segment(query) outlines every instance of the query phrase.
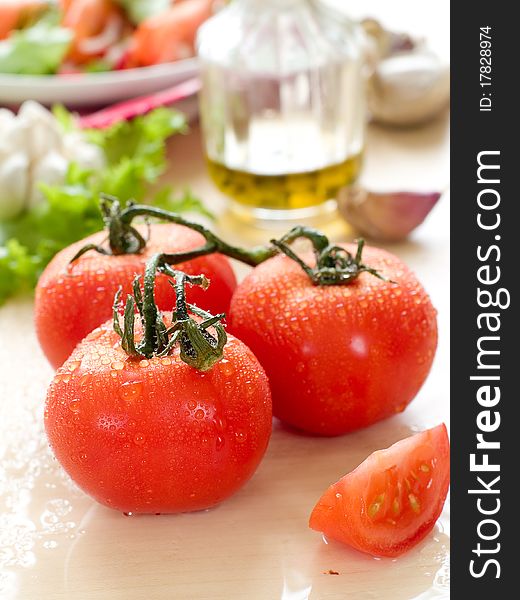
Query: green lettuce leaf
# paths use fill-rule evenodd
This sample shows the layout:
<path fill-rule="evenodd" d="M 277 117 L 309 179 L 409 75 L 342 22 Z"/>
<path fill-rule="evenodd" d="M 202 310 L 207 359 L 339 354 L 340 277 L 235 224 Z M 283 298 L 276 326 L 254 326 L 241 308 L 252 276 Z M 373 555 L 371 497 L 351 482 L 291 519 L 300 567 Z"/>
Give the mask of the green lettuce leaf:
<path fill-rule="evenodd" d="M 116 196 L 125 204 L 128 200 L 147 202 L 177 212 L 196 212 L 209 217 L 213 216 L 188 189 L 176 196 L 170 187 L 164 186 L 151 193 L 151 186 L 156 187 L 158 178 L 166 166 L 165 141 L 171 135 L 186 131 L 186 122 L 181 114 L 171 110 L 162 108 L 129 122 L 120 123 L 105 130 L 94 130 L 86 132 L 88 138 L 103 149 L 107 162 L 105 168 L 95 171 L 83 168 L 74 163 L 70 164 L 64 184 L 51 186 L 40 184 L 45 200 L 16 219 L 0 224 L 0 304 L 13 293 L 33 287 L 42 271 L 55 253 L 74 242 L 102 229 L 103 223 L 98 201 L 100 192 Z M 58 107 L 53 112 L 64 128 L 70 131 L 74 126 L 73 120 L 64 107 Z"/>
<path fill-rule="evenodd" d="M 44 75 L 55 73 L 62 62 L 69 48 L 72 38 L 72 32 L 65 28 L 60 27 L 45 19 L 26 29 L 14 31 L 9 38 L 0 42 L 0 72 L 12 74 Z"/>
<path fill-rule="evenodd" d="M 37 278 L 37 274 L 40 268 L 39 261 L 39 257 L 30 254 L 27 248 L 15 239 L 11 239 L 4 246 L 0 246 L 0 305 L 10 296 L 26 288 L 32 287 L 36 284 Z"/>
<path fill-rule="evenodd" d="M 89 141 L 102 147 L 109 165 L 117 164 L 126 158 L 134 159 L 138 157 L 145 157 L 150 166 L 162 168 L 164 164 L 164 141 L 172 135 L 187 132 L 187 125 L 184 115 L 176 111 L 165 108 L 158 108 L 145 115 L 139 116 L 130 121 L 121 121 L 108 128 L 91 130 L 86 133 Z"/>

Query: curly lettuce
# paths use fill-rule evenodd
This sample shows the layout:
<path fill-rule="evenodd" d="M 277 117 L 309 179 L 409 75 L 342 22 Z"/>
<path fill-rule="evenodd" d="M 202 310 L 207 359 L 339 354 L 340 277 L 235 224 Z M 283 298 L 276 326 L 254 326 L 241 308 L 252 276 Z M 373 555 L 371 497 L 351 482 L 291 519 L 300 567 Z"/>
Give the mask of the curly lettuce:
<path fill-rule="evenodd" d="M 161 207 L 178 212 L 196 212 L 212 217 L 200 200 L 187 190 L 175 196 L 170 187 L 162 187 L 152 193 L 150 188 L 155 185 L 166 166 L 165 141 L 171 136 L 186 131 L 186 121 L 180 113 L 166 108 L 161 108 L 128 122 L 122 122 L 104 130 L 93 130 L 85 132 L 88 139 L 102 148 L 106 158 L 106 165 L 103 169 L 94 171 L 80 167 L 74 163 L 70 164 L 64 183 L 55 186 L 41 185 L 45 199 L 17 219 L 0 223 L 0 304 L 9 296 L 21 290 L 33 288 L 42 271 L 56 252 L 74 242 L 104 228 L 98 202 L 100 192 L 116 196 L 123 201 L 150 202 Z M 54 111 L 63 128 L 69 130 L 75 126 L 73 118 L 64 108 L 60 107 Z"/>

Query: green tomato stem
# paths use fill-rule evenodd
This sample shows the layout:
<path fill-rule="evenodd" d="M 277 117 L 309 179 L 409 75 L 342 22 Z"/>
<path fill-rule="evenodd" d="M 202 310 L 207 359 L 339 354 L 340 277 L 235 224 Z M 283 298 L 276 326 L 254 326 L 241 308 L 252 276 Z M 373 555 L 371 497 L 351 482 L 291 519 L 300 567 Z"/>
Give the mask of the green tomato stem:
<path fill-rule="evenodd" d="M 256 266 L 279 253 L 284 254 L 299 265 L 315 285 L 348 285 L 364 271 L 381 279 L 385 279 L 379 272 L 362 262 L 362 253 L 365 241 L 360 238 L 355 256 L 340 246 L 332 245 L 324 234 L 313 228 L 302 226 L 296 226 L 278 240 L 271 240 L 270 245 L 258 246 L 248 249 L 230 245 L 201 224 L 190 221 L 177 214 L 153 206 L 130 204 L 122 210 L 118 199 L 104 195 L 100 200 L 105 222 L 108 229 L 109 250 L 97 245 L 90 244 L 81 249 L 70 262 L 76 260 L 86 252 L 93 250 L 106 254 L 141 253 L 147 242 L 131 223 L 136 217 L 153 218 L 187 227 L 201 234 L 205 241 L 199 248 L 176 253 L 162 253 L 160 261 L 163 271 L 165 265 L 173 265 L 214 253 L 218 253 L 252 266 Z M 300 238 L 308 239 L 312 244 L 316 263 L 314 267 L 306 264 L 290 247 L 291 243 Z M 146 306 L 150 313 L 143 312 L 145 329 L 157 317 L 147 300 Z M 145 281 L 145 297 L 148 290 L 154 291 Z M 150 266 L 153 277 L 159 264 L 154 267 Z M 154 345 L 150 337 L 148 343 Z"/>
<path fill-rule="evenodd" d="M 171 268 L 164 260 L 164 255 L 157 253 L 146 264 L 142 294 L 138 276 L 133 281 L 133 294 L 127 297 L 122 328 L 120 323 L 119 308 L 121 297 L 121 288 L 117 293 L 114 300 L 113 317 L 113 329 L 121 338 L 122 348 L 131 356 L 141 356 L 146 358 L 168 355 L 178 342 L 180 346 L 180 356 L 183 361 L 200 371 L 206 371 L 222 358 L 227 336 L 221 322 L 225 314 L 213 315 L 186 302 L 185 285 L 199 285 L 205 289 L 210 284 L 204 275 L 191 276 Z M 167 329 L 162 314 L 156 305 L 154 293 L 156 277 L 160 272 L 175 279 L 175 283 L 171 282 L 176 292 L 176 305 L 171 326 Z M 143 326 L 143 337 L 139 344 L 135 343 L 134 328 L 135 310 L 136 306 Z M 216 337 L 207 331 L 210 326 L 215 329 Z M 202 321 L 195 320 L 190 313 L 202 318 Z"/>

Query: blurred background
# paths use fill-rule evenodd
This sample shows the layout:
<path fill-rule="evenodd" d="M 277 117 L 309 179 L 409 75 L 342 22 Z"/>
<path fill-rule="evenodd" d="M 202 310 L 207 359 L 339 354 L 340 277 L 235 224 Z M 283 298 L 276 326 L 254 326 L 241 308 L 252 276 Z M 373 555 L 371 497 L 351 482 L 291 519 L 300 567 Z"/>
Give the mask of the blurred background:
<path fill-rule="evenodd" d="M 216 228 L 241 243 L 264 241 L 265 230 L 286 229 L 291 223 L 304 222 L 324 227 L 332 238 L 343 239 L 361 234 L 376 242 L 404 241 L 426 218 L 448 186 L 447 109 L 449 98 L 449 2 L 438 3 L 431 10 L 408 0 L 355 2 L 348 0 L 234 0 L 230 2 L 207 0 L 0 0 L 0 194 L 0 300 L 19 289 L 32 287 L 45 264 L 60 248 L 101 228 L 101 216 L 97 207 L 99 192 L 193 214 L 213 221 Z"/>

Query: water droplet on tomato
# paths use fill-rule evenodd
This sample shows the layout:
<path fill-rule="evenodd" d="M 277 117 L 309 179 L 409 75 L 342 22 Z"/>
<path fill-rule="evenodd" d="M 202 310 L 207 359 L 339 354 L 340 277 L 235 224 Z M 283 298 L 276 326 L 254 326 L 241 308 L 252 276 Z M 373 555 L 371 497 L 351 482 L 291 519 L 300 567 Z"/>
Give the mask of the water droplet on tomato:
<path fill-rule="evenodd" d="M 124 401 L 131 402 L 137 400 L 141 397 L 142 393 L 142 382 L 138 381 L 127 381 L 121 385 L 119 391 L 119 395 Z"/>
<path fill-rule="evenodd" d="M 197 405 L 195 401 L 193 400 L 189 400 L 187 403 L 187 405 L 190 410 L 194 410 L 195 409 Z"/>
<path fill-rule="evenodd" d="M 216 440 L 216 450 L 219 451 L 224 447 L 225 443 L 225 438 L 219 435 Z"/>
<path fill-rule="evenodd" d="M 202 409 L 198 409 L 195 413 L 195 415 L 194 415 L 196 419 L 201 420 L 204 418 L 205 414 L 203 410 Z"/>
<path fill-rule="evenodd" d="M 172 361 L 171 358 L 167 357 L 162 357 L 160 361 L 162 365 L 166 366 L 171 365 Z"/>
<path fill-rule="evenodd" d="M 70 400 L 68 406 L 71 411 L 75 413 L 79 412 L 80 408 L 80 400 L 77 398 L 75 398 Z"/>
<path fill-rule="evenodd" d="M 124 367 L 124 363 L 120 361 L 115 361 L 111 363 L 111 368 L 115 370 L 122 370 Z"/>
<path fill-rule="evenodd" d="M 237 430 L 235 433 L 235 437 L 237 442 L 240 443 L 244 443 L 247 439 L 247 434 L 245 431 L 241 430 Z"/>
<path fill-rule="evenodd" d="M 135 435 L 133 439 L 134 439 L 134 443 L 137 445 L 143 445 L 145 441 L 145 436 L 139 433 Z"/>
<path fill-rule="evenodd" d="M 75 371 L 79 366 L 80 366 L 81 362 L 80 360 L 75 360 L 68 363 L 68 370 L 71 372 Z"/>
<path fill-rule="evenodd" d="M 91 375 L 88 373 L 86 374 L 85 374 L 79 379 L 78 384 L 81 388 L 83 388 L 87 386 L 90 379 L 91 379 Z"/>
<path fill-rule="evenodd" d="M 131 511 L 127 512 L 123 512 L 123 515 L 127 517 L 129 517 L 133 516 L 133 512 L 129 512 Z"/>
<path fill-rule="evenodd" d="M 226 425 L 226 423 L 225 419 L 219 416 L 217 416 L 213 419 L 213 423 L 217 431 L 225 431 Z"/>
<path fill-rule="evenodd" d="M 220 370 L 224 375 L 229 377 L 230 376 L 235 372 L 235 370 L 234 366 L 225 359 L 223 359 L 218 363 L 220 366 Z"/>
<path fill-rule="evenodd" d="M 139 362 L 139 366 L 145 368 L 143 367 L 147 367 L 149 365 L 149 361 L 146 359 L 144 359 Z"/>
<path fill-rule="evenodd" d="M 101 328 L 97 328 L 88 335 L 88 339 L 91 340 L 95 340 L 102 336 L 104 332 L 105 331 Z"/>

